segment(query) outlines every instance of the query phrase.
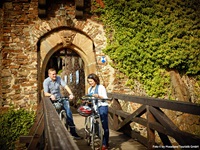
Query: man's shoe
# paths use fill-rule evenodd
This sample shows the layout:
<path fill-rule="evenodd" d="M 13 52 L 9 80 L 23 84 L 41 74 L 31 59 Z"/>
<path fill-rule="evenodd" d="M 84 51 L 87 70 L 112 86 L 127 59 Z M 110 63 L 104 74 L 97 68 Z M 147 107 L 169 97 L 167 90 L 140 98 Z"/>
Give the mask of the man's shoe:
<path fill-rule="evenodd" d="M 73 137 L 75 140 L 79 140 L 83 138 L 78 135 L 74 135 Z"/>
<path fill-rule="evenodd" d="M 102 146 L 102 150 L 108 150 L 108 147 L 104 145 Z"/>

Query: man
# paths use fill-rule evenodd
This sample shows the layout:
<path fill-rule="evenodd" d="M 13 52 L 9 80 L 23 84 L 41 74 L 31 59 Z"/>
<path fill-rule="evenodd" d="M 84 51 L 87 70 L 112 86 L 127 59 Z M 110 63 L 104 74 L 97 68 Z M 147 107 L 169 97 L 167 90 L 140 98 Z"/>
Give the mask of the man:
<path fill-rule="evenodd" d="M 51 67 L 48 71 L 48 76 L 50 76 L 46 78 L 43 83 L 44 93 L 44 95 L 48 97 L 53 101 L 57 99 L 62 96 L 60 90 L 60 86 L 64 87 L 70 95 L 69 94 L 69 99 L 73 99 L 74 98 L 73 94 L 71 90 L 68 86 L 61 78 L 62 77 L 57 76 L 56 70 L 52 68 Z M 75 125 L 73 119 L 72 113 L 70 108 L 69 101 L 63 101 L 63 105 L 67 115 L 67 121 L 69 125 L 71 134 L 74 138 L 75 139 L 81 139 L 81 138 L 76 132 Z"/>

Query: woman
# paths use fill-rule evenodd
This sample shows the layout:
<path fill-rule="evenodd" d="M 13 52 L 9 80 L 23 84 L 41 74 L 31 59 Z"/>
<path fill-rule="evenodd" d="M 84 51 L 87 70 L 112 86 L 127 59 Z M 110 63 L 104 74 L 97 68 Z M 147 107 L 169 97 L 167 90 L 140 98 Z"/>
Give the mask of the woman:
<path fill-rule="evenodd" d="M 104 86 L 100 84 L 100 80 L 98 76 L 97 75 L 92 73 L 88 75 L 87 80 L 90 86 L 88 89 L 88 94 L 93 96 L 94 97 L 99 98 L 97 99 L 107 98 L 107 94 L 106 90 Z M 108 119 L 108 104 L 107 102 L 103 102 L 99 101 L 98 104 L 98 109 L 100 116 L 102 124 L 104 131 L 103 143 L 102 150 L 107 150 L 108 148 L 109 136 Z"/>

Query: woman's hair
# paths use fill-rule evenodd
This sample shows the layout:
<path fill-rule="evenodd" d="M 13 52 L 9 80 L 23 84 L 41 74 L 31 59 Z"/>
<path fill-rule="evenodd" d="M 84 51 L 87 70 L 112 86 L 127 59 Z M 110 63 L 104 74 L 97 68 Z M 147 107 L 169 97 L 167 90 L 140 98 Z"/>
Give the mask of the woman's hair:
<path fill-rule="evenodd" d="M 100 80 L 98 76 L 96 74 L 92 73 L 88 75 L 87 79 L 93 79 L 98 86 L 100 84 Z"/>

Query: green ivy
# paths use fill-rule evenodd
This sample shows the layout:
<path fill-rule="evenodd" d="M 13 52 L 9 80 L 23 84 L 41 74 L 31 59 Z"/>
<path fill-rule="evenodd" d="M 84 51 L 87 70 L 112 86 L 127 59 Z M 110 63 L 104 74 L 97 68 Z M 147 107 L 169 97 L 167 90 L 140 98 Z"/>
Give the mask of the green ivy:
<path fill-rule="evenodd" d="M 136 79 L 142 83 L 149 96 L 160 97 L 165 96 L 170 94 L 168 88 L 170 88 L 170 77 L 167 73 L 167 70 L 176 70 L 180 73 L 195 76 L 200 74 L 200 8 L 200 3 L 196 0 L 174 0 L 170 1 L 162 0 L 153 0 L 149 1 L 143 0 L 104 0 L 105 8 L 95 9 L 94 13 L 101 14 L 100 18 L 104 25 L 107 35 L 108 42 L 106 49 L 104 49 L 104 53 L 110 56 L 113 61 L 114 67 L 129 77 L 128 85 Z M 97 7 L 96 3 L 94 7 Z"/>
<path fill-rule="evenodd" d="M 0 146 L 2 150 L 15 149 L 15 143 L 18 139 L 20 135 L 27 135 L 30 129 L 33 124 L 35 118 L 35 114 L 33 112 L 29 112 L 23 109 L 17 110 L 11 109 L 7 112 L 2 114 L 0 114 L 0 130 L 1 128 L 0 137 Z"/>

